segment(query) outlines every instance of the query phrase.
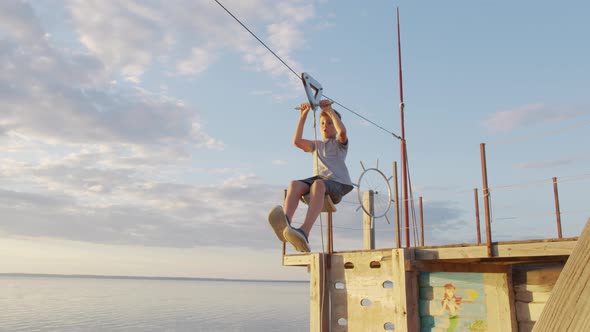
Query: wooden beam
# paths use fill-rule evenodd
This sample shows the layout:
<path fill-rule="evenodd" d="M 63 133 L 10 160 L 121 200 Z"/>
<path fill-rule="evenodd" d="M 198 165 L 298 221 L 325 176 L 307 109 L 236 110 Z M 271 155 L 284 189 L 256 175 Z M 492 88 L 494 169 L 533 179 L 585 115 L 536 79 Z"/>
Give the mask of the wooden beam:
<path fill-rule="evenodd" d="M 572 239 L 565 239 L 562 241 L 554 241 L 538 240 L 522 242 L 504 243 L 495 243 L 491 246 L 494 253 L 493 258 L 514 257 L 535 257 L 558 256 L 569 256 L 578 240 Z M 467 245 L 463 246 L 429 247 L 416 249 L 416 260 L 454 259 L 488 258 L 487 250 L 487 246 Z"/>
<path fill-rule="evenodd" d="M 548 242 L 536 241 L 538 242 L 514 244 L 499 244 L 494 246 L 495 256 L 502 257 L 524 257 L 547 256 L 570 255 L 578 241 L 556 241 Z"/>

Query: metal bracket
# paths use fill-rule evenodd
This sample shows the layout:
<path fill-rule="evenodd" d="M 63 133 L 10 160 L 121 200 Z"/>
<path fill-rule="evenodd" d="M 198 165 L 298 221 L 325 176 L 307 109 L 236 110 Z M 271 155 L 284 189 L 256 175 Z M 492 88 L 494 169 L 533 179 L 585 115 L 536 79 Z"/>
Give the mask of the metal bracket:
<path fill-rule="evenodd" d="M 322 92 L 323 89 L 320 83 L 318 82 L 307 73 L 303 72 L 301 75 L 302 80 L 308 100 L 310 104 L 312 109 L 315 111 L 323 95 Z"/>

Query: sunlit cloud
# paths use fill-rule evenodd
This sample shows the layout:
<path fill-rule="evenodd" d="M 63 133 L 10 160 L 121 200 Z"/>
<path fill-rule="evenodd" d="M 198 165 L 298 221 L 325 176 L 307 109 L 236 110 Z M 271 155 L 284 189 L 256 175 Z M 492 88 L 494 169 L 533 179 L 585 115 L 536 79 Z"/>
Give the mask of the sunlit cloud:
<path fill-rule="evenodd" d="M 537 124 L 541 123 L 557 121 L 569 118 L 573 115 L 572 110 L 562 110 L 547 106 L 542 103 L 535 103 L 522 106 L 508 110 L 499 111 L 488 116 L 483 124 L 488 130 L 496 132 L 505 132 L 512 131 L 518 128 Z"/>

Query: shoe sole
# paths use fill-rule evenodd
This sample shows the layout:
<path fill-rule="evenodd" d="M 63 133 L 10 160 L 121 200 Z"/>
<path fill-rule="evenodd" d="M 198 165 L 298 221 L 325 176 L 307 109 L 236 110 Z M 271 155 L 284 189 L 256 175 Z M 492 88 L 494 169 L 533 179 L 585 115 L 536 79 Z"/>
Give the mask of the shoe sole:
<path fill-rule="evenodd" d="M 289 226 L 286 216 L 281 206 L 275 206 L 269 213 L 268 217 L 268 221 L 270 225 L 273 229 L 278 239 L 283 242 L 287 242 L 283 234 L 285 229 Z"/>
<path fill-rule="evenodd" d="M 290 227 L 288 227 L 284 230 L 283 234 L 287 241 L 292 244 L 297 251 L 302 252 L 310 252 L 310 249 L 308 244 L 303 235 L 294 229 Z"/>

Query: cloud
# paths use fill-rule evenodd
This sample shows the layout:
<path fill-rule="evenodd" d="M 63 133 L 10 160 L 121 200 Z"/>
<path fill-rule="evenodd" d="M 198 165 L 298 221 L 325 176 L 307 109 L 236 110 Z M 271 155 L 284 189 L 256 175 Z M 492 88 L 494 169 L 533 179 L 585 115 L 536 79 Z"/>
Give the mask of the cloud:
<path fill-rule="evenodd" d="M 177 72 L 182 75 L 193 75 L 198 74 L 204 71 L 208 66 L 209 60 L 209 56 L 207 51 L 203 49 L 197 48 L 192 48 L 190 57 L 177 63 Z"/>
<path fill-rule="evenodd" d="M 108 70 L 101 64 L 113 65 L 111 59 L 98 51 L 97 56 L 57 47 L 56 41 L 48 39 L 33 10 L 27 3 L 3 3 L 2 20 L 7 35 L 0 39 L 0 62 L 2 66 L 0 81 L 7 84 L 0 85 L 0 96 L 3 101 L 3 107 L 0 111 L 0 135 L 17 135 L 33 140 L 42 140 L 68 144 L 85 144 L 109 142 L 142 145 L 189 145 L 207 148 L 219 148 L 224 145 L 218 140 L 209 136 L 198 122 L 196 110 L 185 106 L 178 100 L 164 95 L 151 93 L 141 88 L 117 88 L 100 78 L 109 76 Z M 101 1 L 76 3 L 72 10 L 77 13 L 78 4 L 89 15 L 90 9 L 95 9 L 98 23 L 108 19 L 102 16 L 118 9 L 103 6 Z M 130 11 L 141 11 L 129 1 Z M 133 35 L 132 29 L 120 35 Z M 126 65 L 136 65 L 130 59 Z M 80 19 L 80 24 L 89 20 Z M 141 15 L 151 17 L 148 12 Z M 126 55 L 128 50 L 120 49 Z M 136 43 L 139 48 L 143 43 Z M 109 45 L 103 45 L 107 50 Z"/>
<path fill-rule="evenodd" d="M 198 167 L 207 150 L 224 150 L 224 140 L 209 133 L 199 115 L 203 111 L 172 95 L 169 87 L 204 73 L 215 65 L 215 54 L 221 52 L 245 59 L 244 64 L 282 81 L 290 72 L 225 12 L 212 1 L 179 1 L 173 6 L 163 1 L 87 1 L 67 0 L 55 8 L 42 2 L 0 1 L 0 97 L 4 103 L 0 111 L 0 141 L 3 145 L 0 161 L 0 217 L 7 222 L 0 224 L 0 232 L 22 236 L 45 237 L 97 243 L 182 247 L 235 245 L 258 248 L 273 236 L 261 239 L 260 232 L 267 231 L 266 214 L 269 207 L 281 202 L 284 188 L 262 183 L 253 170 L 234 168 L 217 171 Z M 299 66 L 291 55 L 304 44 L 303 26 L 314 16 L 313 6 L 307 2 L 258 0 L 250 2 L 225 1 L 228 6 L 291 64 Z M 166 85 L 149 83 L 150 75 L 170 77 Z M 209 184 L 197 184 L 191 179 L 209 175 Z M 301 83 L 291 76 L 287 84 L 277 84 L 278 89 Z M 263 93 L 277 95 L 276 90 Z"/>
<path fill-rule="evenodd" d="M 118 175 L 118 180 L 112 181 L 117 172 L 88 169 L 83 173 L 54 167 L 37 174 L 41 178 L 51 178 L 54 184 L 53 188 L 39 193 L 0 190 L 0 213 L 4 220 L 19 220 L 2 224 L 1 228 L 4 233 L 21 236 L 39 236 L 98 243 L 169 247 L 228 246 L 264 247 L 265 241 L 258 235 L 268 227 L 265 222 L 267 206 L 272 206 L 273 196 L 280 196 L 281 190 L 272 186 L 249 184 L 237 182 L 216 186 L 198 186 L 167 183 L 150 183 L 133 179 L 130 172 Z M 104 183 L 111 184 L 109 196 L 93 187 L 100 187 Z M 85 193 L 74 182 L 82 182 L 87 184 Z M 222 239 L 231 242 L 225 244 Z M 63 177 L 64 173 L 72 176 Z"/>
<path fill-rule="evenodd" d="M 70 0 L 67 6 L 81 44 L 104 63 L 107 70 L 111 75 L 118 74 L 128 81 L 139 83 L 144 75 L 157 59 L 164 59 L 162 65 L 173 65 L 173 71 L 183 75 L 196 75 L 208 69 L 210 65 L 210 54 L 216 50 L 228 50 L 241 54 L 247 64 L 255 64 L 259 70 L 267 71 L 273 75 L 279 75 L 285 72 L 277 67 L 283 65 L 271 55 L 272 59 L 268 55 L 266 50 L 219 6 L 210 1 L 177 1 L 173 7 L 162 1 L 82 1 Z M 315 15 L 313 5 L 302 2 L 259 0 L 250 2 L 226 1 L 223 5 L 263 40 L 273 47 L 278 54 L 297 65 L 290 57 L 291 53 L 305 41 L 300 27 Z M 266 35 L 257 29 L 258 24 L 266 27 Z M 190 54 L 181 58 L 174 54 Z"/>
<path fill-rule="evenodd" d="M 119 72 L 125 79 L 135 82 L 139 82 L 148 65 L 153 61 L 155 54 L 166 51 L 170 46 L 170 42 L 167 36 L 167 29 L 162 29 L 164 24 L 157 6 L 150 6 L 149 4 L 131 0 L 126 2 L 106 1 L 70 1 L 68 7 L 80 42 L 93 54 L 102 60 L 109 72 Z"/>
<path fill-rule="evenodd" d="M 492 114 L 488 116 L 483 125 L 488 129 L 495 132 L 504 132 L 511 131 L 517 128 L 541 123 L 559 121 L 570 117 L 574 114 L 568 110 L 560 110 L 549 107 L 541 103 L 535 103 L 522 106 L 510 110 L 500 111 Z"/>

